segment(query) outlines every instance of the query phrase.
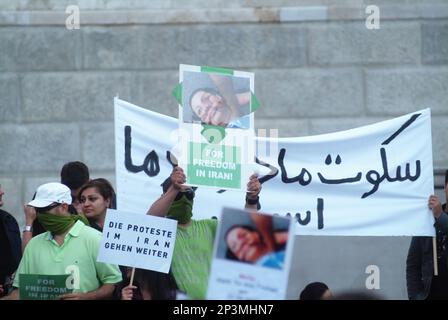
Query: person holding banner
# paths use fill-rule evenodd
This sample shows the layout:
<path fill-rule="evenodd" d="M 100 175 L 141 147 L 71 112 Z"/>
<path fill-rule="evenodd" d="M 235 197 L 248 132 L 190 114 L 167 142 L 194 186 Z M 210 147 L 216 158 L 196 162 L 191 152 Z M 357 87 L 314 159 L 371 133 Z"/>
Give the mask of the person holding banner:
<path fill-rule="evenodd" d="M 195 195 L 195 190 L 190 187 L 183 185 L 186 181 L 186 177 L 182 168 L 175 167 L 170 176 L 162 183 L 163 192 L 162 196 L 154 202 L 148 211 L 148 214 L 170 218 L 178 221 L 176 240 L 171 268 L 179 290 L 185 292 L 188 297 L 192 299 L 205 299 L 212 257 L 214 243 L 218 221 L 215 219 L 210 219 L 196 220 L 192 219 L 193 200 Z M 253 175 L 248 183 L 248 192 L 246 196 L 246 204 L 245 208 L 249 210 L 257 210 L 259 202 L 259 194 L 261 190 L 261 185 L 257 177 Z"/>
<path fill-rule="evenodd" d="M 436 195 L 430 195 L 428 202 L 428 206 L 432 211 L 436 221 L 434 225 L 436 232 L 437 265 L 438 275 L 434 275 L 434 258 L 433 237 L 413 237 L 411 241 L 406 263 L 406 275 L 408 296 L 410 300 L 444 300 L 448 299 L 448 266 L 447 262 L 448 256 L 447 248 L 448 220 L 448 212 L 447 203 L 443 204 Z M 446 202 L 448 202 L 448 169 L 445 173 L 445 187 Z"/>
<path fill-rule="evenodd" d="M 129 284 L 131 276 L 130 275 L 132 268 L 127 268 L 127 279 L 124 280 L 122 285 L 118 288 L 117 292 L 120 292 L 120 300 L 175 300 L 177 293 L 177 285 L 171 272 L 167 273 L 159 272 L 151 270 L 135 268 L 135 271 L 132 285 Z"/>
<path fill-rule="evenodd" d="M 101 239 L 101 233 L 89 227 L 87 219 L 82 215 L 73 215 L 68 211 L 72 201 L 70 189 L 63 184 L 54 182 L 41 185 L 37 190 L 35 197 L 28 205 L 34 207 L 37 212 L 37 218 L 47 231 L 31 239 L 26 247 L 15 277 L 13 284 L 15 288 L 7 299 L 19 299 L 19 287 L 25 284 L 19 283 L 19 275 L 23 274 L 44 275 L 60 275 L 71 274 L 71 282 L 66 284 L 74 292 L 61 295 L 59 299 L 70 300 L 106 299 L 111 298 L 116 284 L 122 280 L 121 273 L 118 266 L 97 262 L 97 257 Z"/>

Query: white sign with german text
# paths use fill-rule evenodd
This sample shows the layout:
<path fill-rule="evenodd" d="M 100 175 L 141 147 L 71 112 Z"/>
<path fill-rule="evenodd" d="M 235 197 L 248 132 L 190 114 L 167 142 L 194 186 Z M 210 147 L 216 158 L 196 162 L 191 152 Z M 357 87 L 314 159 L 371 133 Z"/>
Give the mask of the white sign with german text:
<path fill-rule="evenodd" d="M 98 261 L 102 262 L 134 267 L 168 273 L 172 258 L 175 242 L 176 235 L 177 221 L 148 215 L 143 215 L 116 210 L 108 209 L 106 216 L 101 244 L 98 256 Z"/>

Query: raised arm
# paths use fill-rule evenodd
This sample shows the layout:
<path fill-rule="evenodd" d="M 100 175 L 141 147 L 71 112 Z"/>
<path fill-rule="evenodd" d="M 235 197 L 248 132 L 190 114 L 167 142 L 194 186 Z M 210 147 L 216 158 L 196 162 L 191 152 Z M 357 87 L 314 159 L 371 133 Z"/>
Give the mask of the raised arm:
<path fill-rule="evenodd" d="M 34 222 L 36 218 L 36 212 L 35 208 L 30 206 L 24 205 L 25 225 L 27 227 L 32 227 Z M 31 228 L 30 230 L 24 230 L 22 234 L 22 253 L 24 252 L 25 248 L 30 240 L 31 240 L 33 236 L 33 232 Z"/>
<path fill-rule="evenodd" d="M 437 196 L 433 195 L 431 195 L 428 200 L 428 207 L 432 210 L 434 217 L 436 221 L 436 227 L 441 230 L 445 233 L 448 234 L 448 215 L 447 213 L 443 211 L 442 204 L 440 200 Z"/>
<path fill-rule="evenodd" d="M 182 188 L 182 184 L 186 183 L 186 177 L 184 173 L 182 168 L 178 167 L 175 167 L 172 172 L 170 177 L 172 183 L 165 193 L 162 194 L 160 198 L 155 201 L 151 206 L 147 213 L 149 215 L 153 215 L 162 217 L 166 216 L 170 208 L 172 203 L 176 197 L 178 193 Z"/>

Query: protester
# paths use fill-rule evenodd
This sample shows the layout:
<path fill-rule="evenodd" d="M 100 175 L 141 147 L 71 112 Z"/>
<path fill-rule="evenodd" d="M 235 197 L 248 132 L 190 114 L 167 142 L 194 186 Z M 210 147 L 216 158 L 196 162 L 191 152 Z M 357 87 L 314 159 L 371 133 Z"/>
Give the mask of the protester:
<path fill-rule="evenodd" d="M 313 282 L 311 283 L 310 283 L 304 288 L 300 294 L 300 300 L 328 300 L 333 298 L 332 292 L 330 290 L 326 284 L 321 282 Z"/>
<path fill-rule="evenodd" d="M 78 193 L 81 186 L 89 181 L 89 169 L 85 164 L 79 161 L 65 163 L 60 171 L 61 183 L 70 188 L 72 199 L 71 214 L 81 213 L 82 209 L 78 197 Z M 22 252 L 31 238 L 46 231 L 36 218 L 36 212 L 34 208 L 26 205 L 24 206 L 25 224 L 24 232 L 22 238 Z"/>
<path fill-rule="evenodd" d="M 176 240 L 171 268 L 178 287 L 180 290 L 185 292 L 190 299 L 204 299 L 206 294 L 209 275 L 212 257 L 213 247 L 218 220 L 213 219 L 196 220 L 192 218 L 193 201 L 195 192 L 192 188 L 183 185 L 186 181 L 185 175 L 181 167 L 175 167 L 170 176 L 162 185 L 163 193 L 161 197 L 153 203 L 148 212 L 149 215 L 164 216 L 178 221 Z M 246 198 L 246 209 L 257 210 L 257 205 L 259 202 L 259 193 L 261 189 L 261 185 L 256 176 L 252 175 L 248 184 L 248 192 Z"/>
<path fill-rule="evenodd" d="M 76 161 L 65 163 L 60 172 L 61 179 L 61 183 L 69 187 L 71 191 L 72 199 L 72 204 L 75 208 L 78 213 L 82 213 L 82 206 L 79 201 L 78 195 L 81 187 L 85 184 L 90 180 L 90 176 L 88 167 L 82 162 Z"/>
<path fill-rule="evenodd" d="M 136 268 L 135 271 L 132 285 L 130 285 L 131 272 L 132 268 L 127 268 L 127 277 L 119 287 L 120 297 L 121 300 L 176 300 L 177 288 L 175 280 L 171 273 L 165 273 L 149 270 Z"/>
<path fill-rule="evenodd" d="M 91 180 L 80 188 L 79 193 L 79 197 L 83 212 L 89 220 L 90 226 L 101 232 L 103 231 L 107 208 L 115 208 L 114 204 L 116 196 L 113 188 L 109 181 L 103 178 L 99 178 Z"/>
<path fill-rule="evenodd" d="M 22 255 L 21 252 L 21 242 L 19 226 L 15 218 L 9 212 L 0 209 L 0 297 L 7 295 L 12 287 L 12 283 L 13 275 L 19 264 Z M 5 193 L 0 184 L 0 207 L 3 207 L 3 196 Z"/>
<path fill-rule="evenodd" d="M 88 222 L 83 215 L 73 215 L 68 212 L 72 201 L 70 189 L 61 183 L 47 183 L 40 186 L 37 190 L 35 199 L 27 204 L 37 209 L 37 218 L 47 231 L 31 239 L 26 247 L 15 277 L 13 284 L 15 288 L 7 299 L 18 299 L 20 285 L 19 274 L 32 274 L 51 275 L 66 274 L 72 270 L 74 288 L 73 293 L 64 294 L 59 297 L 64 300 L 105 299 L 111 298 L 116 284 L 122 279 L 118 266 L 97 262 L 97 256 L 101 239 L 101 233 L 87 226 Z"/>
<path fill-rule="evenodd" d="M 436 231 L 437 257 L 438 275 L 434 276 L 433 243 L 433 237 L 413 237 L 411 241 L 406 263 L 406 275 L 408 296 L 410 300 L 431 300 L 448 299 L 448 279 L 447 252 L 448 210 L 447 206 L 448 198 L 448 169 L 445 173 L 445 193 L 446 201 L 443 205 L 437 196 L 431 195 L 428 201 L 428 207 L 432 210 L 435 220 L 434 226 Z"/>

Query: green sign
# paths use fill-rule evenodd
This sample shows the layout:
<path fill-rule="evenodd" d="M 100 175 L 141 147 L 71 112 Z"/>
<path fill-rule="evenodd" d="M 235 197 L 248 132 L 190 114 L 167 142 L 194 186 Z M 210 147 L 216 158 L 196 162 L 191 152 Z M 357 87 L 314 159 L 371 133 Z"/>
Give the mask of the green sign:
<path fill-rule="evenodd" d="M 239 189 L 241 186 L 241 152 L 240 147 L 234 146 L 229 146 L 190 142 L 188 152 L 188 179 L 187 183 L 195 185 L 212 186 L 222 188 L 230 188 Z"/>
<path fill-rule="evenodd" d="M 68 278 L 72 275 L 68 274 L 60 275 L 50 275 L 28 274 L 20 274 L 19 277 L 20 289 L 19 287 L 20 300 L 54 300 L 59 299 L 59 296 L 63 294 L 72 293 L 73 289 L 67 289 Z"/>

